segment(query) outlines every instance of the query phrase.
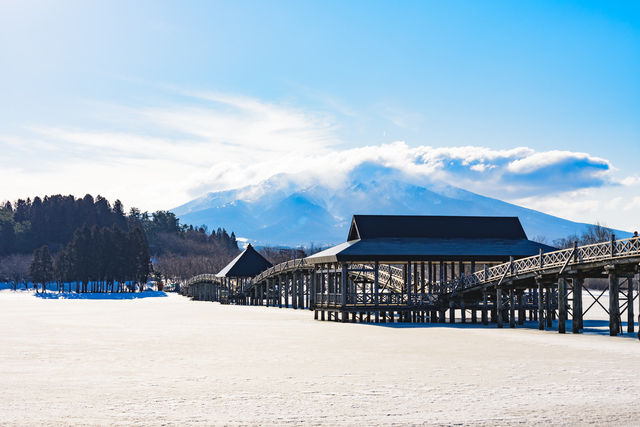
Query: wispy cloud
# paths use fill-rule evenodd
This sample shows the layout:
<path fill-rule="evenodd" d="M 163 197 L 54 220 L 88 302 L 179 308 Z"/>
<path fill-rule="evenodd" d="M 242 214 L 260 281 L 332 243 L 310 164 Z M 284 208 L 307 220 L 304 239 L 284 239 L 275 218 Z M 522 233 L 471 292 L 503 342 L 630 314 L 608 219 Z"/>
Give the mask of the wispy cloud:
<path fill-rule="evenodd" d="M 140 108 L 110 108 L 108 130 L 33 126 L 27 127 L 22 135 L 0 135 L 0 143 L 8 150 L 3 150 L 3 160 L 11 164 L 20 184 L 15 187 L 16 197 L 32 194 L 23 188 L 38 188 L 51 192 L 100 193 L 125 199 L 146 209 L 170 208 L 209 191 L 223 190 L 257 183 L 277 173 L 299 174 L 329 186 L 339 186 L 366 165 L 373 165 L 369 172 L 381 167 L 400 178 L 419 184 L 446 183 L 488 196 L 526 202 L 532 207 L 571 192 L 614 185 L 638 185 L 640 179 L 636 176 L 617 182 L 613 178 L 614 169 L 608 160 L 592 156 L 587 153 L 564 151 L 537 151 L 527 147 L 499 150 L 476 146 L 442 147 L 423 146 L 411 147 L 404 142 L 337 150 L 336 124 L 332 116 L 304 111 L 285 104 L 266 103 L 254 98 L 202 92 L 181 92 L 192 99 L 192 103 Z M 126 123 L 126 129 L 113 130 L 113 123 Z M 59 185 L 59 189 L 52 185 L 42 186 L 42 182 Z M 593 209 L 588 203 L 580 209 Z"/>

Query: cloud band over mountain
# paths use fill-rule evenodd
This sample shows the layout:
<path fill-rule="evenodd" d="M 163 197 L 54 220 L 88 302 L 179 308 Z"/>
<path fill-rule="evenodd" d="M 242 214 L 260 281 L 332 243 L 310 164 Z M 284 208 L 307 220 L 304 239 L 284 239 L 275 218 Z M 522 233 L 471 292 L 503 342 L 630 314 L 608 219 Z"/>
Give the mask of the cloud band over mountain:
<path fill-rule="evenodd" d="M 494 149 L 473 145 L 438 147 L 436 141 L 422 144 L 401 142 L 353 147 L 338 137 L 339 119 L 327 113 L 302 110 L 285 103 L 276 104 L 246 97 L 174 90 L 181 100 L 150 107 L 93 106 L 99 126 L 61 128 L 30 124 L 17 133 L 0 135 L 0 140 L 6 148 L 0 156 L 12 168 L 0 173 L 1 177 L 17 182 L 15 197 L 24 197 L 18 186 L 36 181 L 44 194 L 66 192 L 80 194 L 89 192 L 122 199 L 129 205 L 138 205 L 146 209 L 159 209 L 171 207 L 210 191 L 219 191 L 259 183 L 278 173 L 297 174 L 310 182 L 317 181 L 328 187 L 341 186 L 356 170 L 374 174 L 380 168 L 393 170 L 404 181 L 420 185 L 444 183 L 484 195 L 527 205 L 539 209 L 567 204 L 567 198 L 595 189 L 622 185 L 639 186 L 637 176 L 614 178 L 615 169 L 609 160 L 581 152 L 553 150 L 539 151 L 526 147 Z M 64 174 L 67 189 L 57 186 Z M 78 166 L 64 169 L 59 165 L 71 162 Z M 582 205 L 586 210 L 598 208 L 591 203 Z M 38 170 L 30 169 L 30 162 L 39 164 Z"/>

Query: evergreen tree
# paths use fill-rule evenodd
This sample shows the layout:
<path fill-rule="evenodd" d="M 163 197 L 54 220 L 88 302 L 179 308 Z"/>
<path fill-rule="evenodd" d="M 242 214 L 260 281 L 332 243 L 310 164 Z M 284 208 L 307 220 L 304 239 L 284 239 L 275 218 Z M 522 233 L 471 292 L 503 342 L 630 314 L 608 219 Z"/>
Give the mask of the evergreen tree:
<path fill-rule="evenodd" d="M 76 281 L 76 292 L 86 292 L 90 274 L 91 250 L 91 231 L 86 224 L 74 233 L 74 239 L 72 243 L 72 249 L 71 256 L 74 274 Z"/>
<path fill-rule="evenodd" d="M 61 285 L 64 290 L 64 283 L 71 283 L 73 276 L 73 268 L 72 261 L 70 256 L 71 248 L 71 243 L 69 243 L 66 249 L 59 251 L 56 257 L 54 264 L 54 278 L 58 283 L 58 291 L 60 291 Z"/>
<path fill-rule="evenodd" d="M 31 280 L 35 284 L 36 293 L 38 290 L 37 284 L 42 284 L 42 290 L 45 291 L 47 285 L 53 278 L 54 269 L 52 259 L 48 247 L 46 245 L 34 251 L 34 258 L 29 268 L 29 273 Z"/>
<path fill-rule="evenodd" d="M 132 279 L 136 282 L 140 284 L 140 290 L 142 290 L 147 281 L 149 275 L 151 271 L 151 264 L 148 246 L 143 231 L 137 227 L 130 232 L 128 237 L 130 250 Z"/>

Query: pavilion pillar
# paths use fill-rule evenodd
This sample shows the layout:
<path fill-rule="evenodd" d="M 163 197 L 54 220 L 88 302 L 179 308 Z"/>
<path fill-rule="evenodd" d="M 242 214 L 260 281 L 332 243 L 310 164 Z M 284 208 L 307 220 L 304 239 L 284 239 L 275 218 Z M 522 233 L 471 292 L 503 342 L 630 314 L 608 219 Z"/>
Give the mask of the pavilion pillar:
<path fill-rule="evenodd" d="M 379 306 L 379 261 L 375 261 L 374 282 L 374 292 L 375 314 L 375 323 L 379 323 L 380 319 Z"/>
<path fill-rule="evenodd" d="M 543 283 L 540 278 L 537 282 L 537 294 L 538 316 L 538 324 L 539 330 L 545 330 L 544 317 L 544 309 L 543 298 L 544 292 Z"/>
<path fill-rule="evenodd" d="M 315 300 L 317 292 L 317 286 L 316 269 L 315 264 L 310 274 L 311 288 L 311 289 L 309 293 L 309 307 L 314 309 L 315 305 Z"/>
<path fill-rule="evenodd" d="M 503 328 L 503 317 L 502 296 L 502 289 L 497 287 L 496 294 L 497 324 L 498 328 Z"/>
<path fill-rule="evenodd" d="M 627 311 L 628 333 L 634 333 L 634 325 L 635 321 L 634 314 L 634 309 L 633 286 L 633 276 L 629 276 L 627 279 L 628 288 L 627 291 Z"/>
<path fill-rule="evenodd" d="M 482 317 L 482 323 L 486 326 L 488 326 L 489 322 L 488 315 L 488 295 L 486 291 L 483 291 L 483 296 Z"/>
<path fill-rule="evenodd" d="M 545 300 L 546 310 L 546 326 L 548 327 L 552 327 L 552 302 L 553 290 L 552 286 L 548 286 L 546 290 L 546 296 Z"/>
<path fill-rule="evenodd" d="M 340 303 L 342 311 L 342 322 L 347 322 L 348 318 L 348 313 L 346 312 L 347 296 L 348 289 L 347 288 L 348 272 L 348 268 L 346 263 L 342 263 L 341 266 L 342 268 L 340 285 L 341 289 L 340 288 L 341 294 L 341 299 Z"/>
<path fill-rule="evenodd" d="M 320 304 L 326 306 L 326 302 L 328 301 L 328 294 L 324 291 L 328 289 L 328 285 L 326 282 L 327 275 L 325 274 L 325 270 L 328 269 L 328 265 L 324 263 L 320 265 L 320 282 L 319 287 L 321 298 L 318 302 Z M 324 313 L 324 310 L 321 312 Z"/>
<path fill-rule="evenodd" d="M 412 306 L 412 264 L 409 260 L 406 266 L 406 273 L 405 277 L 407 293 L 407 306 L 408 308 Z"/>
<path fill-rule="evenodd" d="M 439 264 L 440 270 L 440 277 L 441 287 L 440 291 L 442 291 L 442 287 L 443 283 L 447 281 L 447 272 L 445 267 L 445 263 L 442 261 L 440 261 L 440 266 Z"/>
<path fill-rule="evenodd" d="M 615 270 L 615 266 L 604 267 L 608 274 L 609 282 L 609 313 L 610 317 L 609 322 L 610 336 L 617 336 L 620 331 L 619 297 L 619 278 Z"/>
<path fill-rule="evenodd" d="M 512 287 L 509 291 L 509 324 L 510 328 L 515 328 L 516 323 L 515 320 L 515 292 L 513 288 Z"/>
<path fill-rule="evenodd" d="M 566 333 L 566 282 L 564 278 L 559 278 L 558 281 L 558 332 L 562 334 Z"/>

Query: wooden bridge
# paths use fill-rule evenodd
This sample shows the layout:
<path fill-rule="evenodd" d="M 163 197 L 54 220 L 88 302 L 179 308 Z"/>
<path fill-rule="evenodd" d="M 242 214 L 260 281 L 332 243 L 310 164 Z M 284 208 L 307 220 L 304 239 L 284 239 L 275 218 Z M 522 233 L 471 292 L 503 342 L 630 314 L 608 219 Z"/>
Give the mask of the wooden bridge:
<path fill-rule="evenodd" d="M 373 322 L 468 322 L 497 323 L 498 327 L 522 325 L 525 320 L 538 321 L 539 328 L 551 327 L 553 320 L 558 320 L 558 332 L 565 333 L 567 319 L 572 318 L 572 332 L 577 333 L 583 328 L 583 316 L 597 303 L 609 314 L 610 335 L 622 333 L 622 315 L 626 313 L 628 332 L 634 332 L 634 302 L 637 298 L 633 283 L 640 264 L 640 238 L 615 240 L 614 235 L 609 242 L 545 252 L 541 249 L 538 254 L 501 263 L 472 261 L 433 261 L 417 255 L 405 260 L 348 262 L 342 261 L 330 262 L 327 254 L 322 253 L 303 259 L 292 260 L 269 268 L 244 283 L 240 292 L 223 301 L 224 283 L 214 275 L 196 276 L 189 281 L 182 291 L 196 299 L 275 307 L 309 308 L 314 311 L 315 318 L 321 320 Z M 595 294 L 583 286 L 586 278 L 608 278 L 608 305 L 601 302 L 606 290 Z M 583 291 L 592 295 L 593 301 L 587 308 L 583 306 Z"/>

